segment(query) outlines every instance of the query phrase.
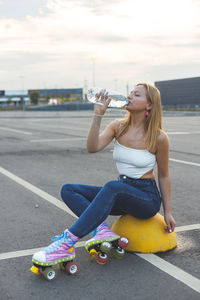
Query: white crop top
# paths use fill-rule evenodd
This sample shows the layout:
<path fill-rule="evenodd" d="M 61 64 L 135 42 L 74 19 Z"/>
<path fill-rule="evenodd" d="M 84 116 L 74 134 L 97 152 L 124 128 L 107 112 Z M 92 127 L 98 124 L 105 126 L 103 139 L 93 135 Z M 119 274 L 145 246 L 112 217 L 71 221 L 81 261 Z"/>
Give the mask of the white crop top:
<path fill-rule="evenodd" d="M 122 145 L 116 140 L 115 143 L 113 154 L 113 159 L 115 160 L 118 171 L 120 175 L 125 175 L 132 178 L 138 179 L 140 178 L 146 173 L 153 169 L 156 163 L 156 156 L 145 149 L 143 150 L 136 149 L 127 147 Z"/>

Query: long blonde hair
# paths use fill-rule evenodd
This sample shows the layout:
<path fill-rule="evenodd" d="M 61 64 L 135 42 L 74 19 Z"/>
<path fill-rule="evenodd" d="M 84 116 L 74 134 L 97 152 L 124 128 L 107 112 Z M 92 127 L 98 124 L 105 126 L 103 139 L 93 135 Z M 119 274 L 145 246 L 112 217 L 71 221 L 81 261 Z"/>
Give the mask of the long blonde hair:
<path fill-rule="evenodd" d="M 137 86 L 141 85 L 145 87 L 148 102 L 151 103 L 152 106 L 147 117 L 146 116 L 145 125 L 146 140 L 145 143 L 146 147 L 150 152 L 154 153 L 156 152 L 157 144 L 157 139 L 160 129 L 162 129 L 162 110 L 160 92 L 156 87 L 146 83 L 139 83 L 135 86 Z M 117 139 L 126 132 L 130 124 L 131 120 L 131 114 L 129 111 L 125 119 L 120 120 L 120 126 L 116 136 Z"/>

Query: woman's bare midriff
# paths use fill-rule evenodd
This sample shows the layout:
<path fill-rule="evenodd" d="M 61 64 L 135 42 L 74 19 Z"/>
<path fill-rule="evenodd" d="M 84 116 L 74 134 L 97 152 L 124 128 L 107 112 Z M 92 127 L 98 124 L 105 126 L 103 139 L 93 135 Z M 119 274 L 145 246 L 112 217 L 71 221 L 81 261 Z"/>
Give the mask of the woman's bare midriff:
<path fill-rule="evenodd" d="M 154 179 L 155 181 L 155 176 L 153 170 L 150 171 L 143 175 L 140 179 Z"/>

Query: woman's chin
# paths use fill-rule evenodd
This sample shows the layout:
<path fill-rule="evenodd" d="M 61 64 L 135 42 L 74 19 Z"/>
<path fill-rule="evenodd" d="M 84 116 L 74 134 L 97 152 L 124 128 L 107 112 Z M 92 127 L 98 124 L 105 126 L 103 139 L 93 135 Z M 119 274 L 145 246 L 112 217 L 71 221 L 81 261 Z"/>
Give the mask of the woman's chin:
<path fill-rule="evenodd" d="M 127 111 L 131 111 L 130 107 L 127 105 L 126 104 L 125 108 Z"/>

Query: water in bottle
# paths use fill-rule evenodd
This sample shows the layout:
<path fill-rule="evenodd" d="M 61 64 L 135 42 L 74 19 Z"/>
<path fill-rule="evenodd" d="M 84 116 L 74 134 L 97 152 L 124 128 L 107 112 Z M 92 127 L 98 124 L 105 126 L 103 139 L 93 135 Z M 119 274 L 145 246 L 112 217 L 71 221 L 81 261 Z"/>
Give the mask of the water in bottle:
<path fill-rule="evenodd" d="M 107 93 L 108 97 L 112 99 L 109 105 L 109 107 L 115 107 L 117 108 L 122 107 L 128 104 L 129 102 L 128 98 L 123 95 L 122 93 L 110 90 L 106 90 L 101 88 L 96 88 L 96 87 L 88 90 L 87 98 L 90 102 L 103 105 L 104 104 L 106 100 L 102 99 L 97 97 L 96 94 L 98 94 L 102 91 L 104 91 L 104 94 Z"/>

